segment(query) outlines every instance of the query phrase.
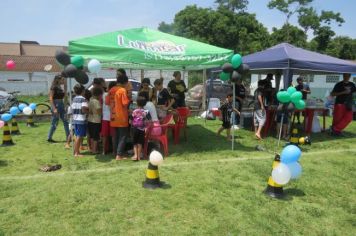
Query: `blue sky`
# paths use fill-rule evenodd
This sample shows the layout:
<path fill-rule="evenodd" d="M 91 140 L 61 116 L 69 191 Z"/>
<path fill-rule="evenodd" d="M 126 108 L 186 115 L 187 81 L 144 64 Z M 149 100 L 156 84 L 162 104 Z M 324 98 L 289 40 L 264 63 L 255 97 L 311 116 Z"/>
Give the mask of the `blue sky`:
<path fill-rule="evenodd" d="M 18 42 L 21 40 L 33 40 L 45 45 L 67 45 L 68 41 L 74 39 L 122 29 L 145 26 L 156 29 L 161 21 L 171 23 L 176 13 L 184 8 L 185 6 L 195 4 L 201 7 L 215 7 L 214 0 L 177 0 L 175 1 L 165 0 L 62 0 L 0 0 L 0 20 L 1 24 L 0 37 L 0 42 Z M 345 35 L 356 39 L 356 21 L 354 15 L 356 12 L 356 1 L 352 0 L 315 0 L 313 4 L 318 10 L 332 10 L 341 13 L 346 22 L 342 27 L 332 26 L 337 35 Z M 250 0 L 248 11 L 256 14 L 258 20 L 264 24 L 270 31 L 273 26 L 278 28 L 284 23 L 284 18 L 282 14 L 276 10 L 269 10 L 266 5 L 269 0 Z M 293 18 L 292 23 L 297 21 Z"/>

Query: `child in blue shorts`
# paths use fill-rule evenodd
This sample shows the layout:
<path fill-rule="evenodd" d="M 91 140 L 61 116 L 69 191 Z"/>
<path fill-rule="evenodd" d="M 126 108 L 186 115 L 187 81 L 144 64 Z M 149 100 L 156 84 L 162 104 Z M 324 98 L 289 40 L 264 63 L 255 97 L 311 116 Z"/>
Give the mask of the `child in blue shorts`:
<path fill-rule="evenodd" d="M 87 115 L 89 111 L 88 104 L 87 100 L 84 97 L 85 89 L 83 85 L 79 84 L 78 84 L 74 86 L 74 91 L 76 96 L 74 97 L 71 108 L 72 108 L 72 114 L 74 130 L 74 133 L 76 137 L 74 145 L 74 156 L 77 157 L 83 157 L 80 153 L 80 147 L 84 137 L 86 136 L 87 124 Z"/>

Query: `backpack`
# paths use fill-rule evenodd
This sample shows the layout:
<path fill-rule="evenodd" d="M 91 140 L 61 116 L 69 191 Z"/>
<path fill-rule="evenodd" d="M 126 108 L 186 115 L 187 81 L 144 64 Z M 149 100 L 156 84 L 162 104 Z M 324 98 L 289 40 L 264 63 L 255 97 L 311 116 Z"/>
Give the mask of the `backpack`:
<path fill-rule="evenodd" d="M 145 125 L 145 118 L 146 114 L 144 110 L 142 109 L 138 109 L 134 111 L 132 115 L 133 115 L 132 126 L 136 128 L 143 128 Z"/>

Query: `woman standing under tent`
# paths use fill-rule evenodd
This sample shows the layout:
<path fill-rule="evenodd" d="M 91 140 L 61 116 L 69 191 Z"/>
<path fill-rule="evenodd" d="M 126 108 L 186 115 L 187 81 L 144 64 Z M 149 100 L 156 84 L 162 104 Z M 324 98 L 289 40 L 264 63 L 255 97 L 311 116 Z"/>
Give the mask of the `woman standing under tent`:
<path fill-rule="evenodd" d="M 168 85 L 168 89 L 170 92 L 175 101 L 173 108 L 181 107 L 185 107 L 185 92 L 187 92 L 187 88 L 183 80 L 181 80 L 181 75 L 180 71 L 175 71 L 173 74 L 174 79 L 169 82 Z"/>
<path fill-rule="evenodd" d="M 66 136 L 66 141 L 68 137 L 70 132 L 69 133 L 69 128 L 68 121 L 66 115 L 64 101 L 65 96 L 66 92 L 66 85 L 64 77 L 60 75 L 56 75 L 52 83 L 49 94 L 49 99 L 52 113 L 51 124 L 47 139 L 48 142 L 52 143 L 56 142 L 53 139 L 53 135 L 55 131 L 58 124 L 59 119 L 61 119 L 63 123 Z"/>

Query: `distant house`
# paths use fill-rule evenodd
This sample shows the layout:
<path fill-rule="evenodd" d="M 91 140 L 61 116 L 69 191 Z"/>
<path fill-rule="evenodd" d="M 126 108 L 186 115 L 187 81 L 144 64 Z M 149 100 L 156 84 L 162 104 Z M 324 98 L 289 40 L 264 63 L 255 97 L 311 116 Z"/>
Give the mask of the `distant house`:
<path fill-rule="evenodd" d="M 20 43 L 0 43 L 0 87 L 5 89 L 8 91 L 19 91 L 25 95 L 37 95 L 41 93 L 46 93 L 49 91 L 49 87 L 55 74 L 59 73 L 62 69 L 60 65 L 56 62 L 55 55 L 56 50 L 66 50 L 66 47 L 62 46 L 53 46 L 41 45 L 34 41 L 20 41 Z M 12 60 L 16 63 L 16 67 L 12 70 L 8 70 L 6 67 L 6 63 L 8 60 Z M 46 65 L 51 65 L 47 66 L 47 70 L 50 68 L 49 72 L 44 70 Z"/>

